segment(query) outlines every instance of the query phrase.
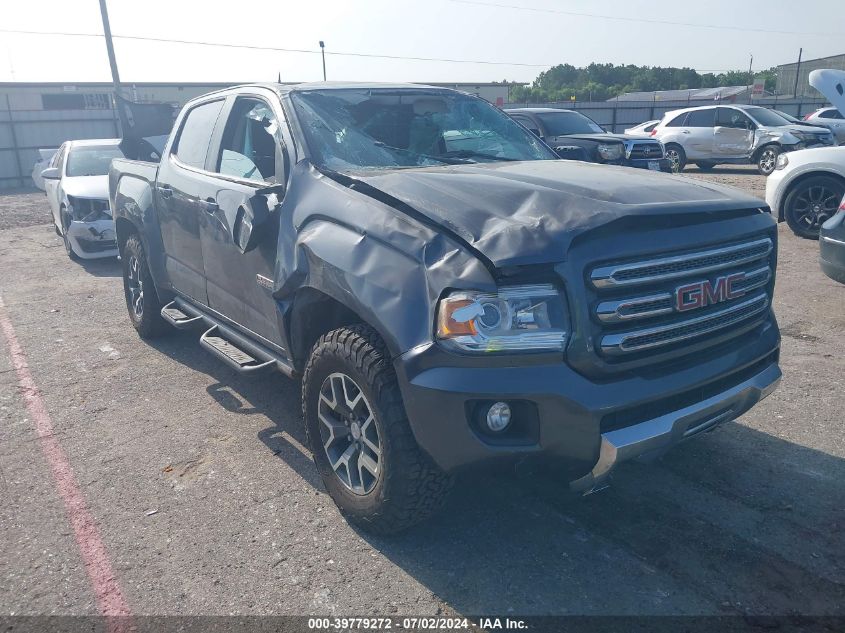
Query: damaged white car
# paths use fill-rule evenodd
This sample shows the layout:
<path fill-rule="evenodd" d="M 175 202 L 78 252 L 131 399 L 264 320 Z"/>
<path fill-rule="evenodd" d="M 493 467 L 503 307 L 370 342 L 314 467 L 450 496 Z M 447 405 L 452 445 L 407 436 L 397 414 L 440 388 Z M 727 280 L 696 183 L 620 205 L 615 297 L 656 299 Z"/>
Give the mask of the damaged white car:
<path fill-rule="evenodd" d="M 56 232 L 62 238 L 69 257 L 85 259 L 116 257 L 118 253 L 115 236 L 115 229 L 108 198 L 108 174 L 112 158 L 123 158 L 119 139 L 69 140 L 61 146 L 48 167 L 42 174 Z"/>
<path fill-rule="evenodd" d="M 668 112 L 651 133 L 665 146 L 666 157 L 672 160 L 674 171 L 682 171 L 686 163 L 695 163 L 700 170 L 709 170 L 719 164 L 756 164 L 760 173 L 767 176 L 773 172 L 780 153 L 813 147 L 831 146 L 837 144 L 833 133 L 827 128 L 793 124 L 772 110 L 758 106 L 744 105 L 719 105 L 689 108 Z"/>

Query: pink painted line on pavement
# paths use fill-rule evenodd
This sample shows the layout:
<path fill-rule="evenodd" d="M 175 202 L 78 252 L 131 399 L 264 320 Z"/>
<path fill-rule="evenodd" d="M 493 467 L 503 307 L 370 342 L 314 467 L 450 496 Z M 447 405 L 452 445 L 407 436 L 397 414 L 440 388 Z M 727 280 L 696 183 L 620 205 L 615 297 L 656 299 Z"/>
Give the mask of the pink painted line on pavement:
<path fill-rule="evenodd" d="M 72 526 L 85 568 L 94 591 L 100 613 L 108 618 L 110 632 L 119 633 L 129 630 L 131 613 L 118 579 L 115 573 L 95 520 L 76 481 L 71 464 L 54 433 L 51 419 L 28 365 L 27 358 L 17 338 L 3 301 L 0 296 L 0 323 L 10 354 L 12 365 L 16 373 L 19 388 L 38 435 L 43 453 L 50 467 L 57 490 L 63 501 L 69 522 Z"/>

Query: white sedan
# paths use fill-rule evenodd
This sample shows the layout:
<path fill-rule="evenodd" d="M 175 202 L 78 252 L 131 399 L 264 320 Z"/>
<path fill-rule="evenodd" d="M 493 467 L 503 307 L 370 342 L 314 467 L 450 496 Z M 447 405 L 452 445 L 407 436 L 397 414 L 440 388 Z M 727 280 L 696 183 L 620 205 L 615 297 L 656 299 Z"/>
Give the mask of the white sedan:
<path fill-rule="evenodd" d="M 796 235 L 817 240 L 822 224 L 836 213 L 845 192 L 845 146 L 806 149 L 782 154 L 778 158 L 775 170 L 768 177 L 766 183 L 766 201 L 780 222 L 785 220 Z"/>
<path fill-rule="evenodd" d="M 118 256 L 114 223 L 109 206 L 108 173 L 112 158 L 124 157 L 117 139 L 67 141 L 60 147 L 47 169 L 42 172 L 47 196 L 57 234 L 62 237 L 68 257 L 87 259 Z"/>

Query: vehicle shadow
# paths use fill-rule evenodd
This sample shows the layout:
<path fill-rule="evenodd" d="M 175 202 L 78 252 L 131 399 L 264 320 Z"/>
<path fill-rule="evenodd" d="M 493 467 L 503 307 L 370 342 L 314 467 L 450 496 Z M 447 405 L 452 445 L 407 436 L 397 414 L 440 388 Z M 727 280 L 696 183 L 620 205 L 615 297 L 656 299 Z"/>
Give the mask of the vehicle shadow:
<path fill-rule="evenodd" d="M 720 165 L 708 170 L 702 170 L 694 165 L 687 165 L 681 174 L 697 174 L 720 175 L 736 175 L 759 176 L 761 175 L 755 166 L 738 166 Z"/>
<path fill-rule="evenodd" d="M 324 488 L 309 453 L 300 411 L 300 382 L 275 373 L 252 377 L 243 377 L 212 356 L 198 345 L 199 330 L 175 331 L 166 336 L 147 342 L 155 349 L 169 356 L 178 362 L 214 378 L 216 382 L 207 388 L 207 393 L 226 411 L 246 416 L 259 415 L 267 417 L 268 425 L 258 433 L 258 438 L 271 451 L 295 470 L 300 477 L 314 488 L 322 492 Z"/>
<path fill-rule="evenodd" d="M 458 614 L 547 615 L 571 614 L 634 615 L 845 615 L 845 460 L 773 436 L 740 423 L 733 423 L 680 446 L 656 463 L 623 465 L 610 488 L 585 498 L 572 498 L 563 482 L 541 473 L 518 477 L 509 471 L 487 469 L 461 477 L 441 514 L 402 534 L 385 538 L 357 530 L 359 536 Z M 243 379 L 197 346 L 195 333 L 178 333 L 150 343 L 162 353 L 217 380 L 207 391 L 225 410 L 247 416 L 266 416 L 268 424 L 257 437 L 314 489 L 324 490 L 307 450 L 300 412 L 299 383 L 277 375 Z"/>
<path fill-rule="evenodd" d="M 83 260 L 78 260 L 79 266 L 88 274 L 95 277 L 103 277 L 116 278 L 122 276 L 122 270 L 120 261 L 114 257 L 106 258 Z"/>

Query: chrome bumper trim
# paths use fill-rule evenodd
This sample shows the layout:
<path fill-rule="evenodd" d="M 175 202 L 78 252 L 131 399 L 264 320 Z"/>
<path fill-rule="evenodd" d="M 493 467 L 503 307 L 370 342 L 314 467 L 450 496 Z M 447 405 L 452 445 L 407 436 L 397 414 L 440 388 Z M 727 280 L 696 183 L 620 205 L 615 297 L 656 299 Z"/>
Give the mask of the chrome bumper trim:
<path fill-rule="evenodd" d="M 614 468 L 621 462 L 636 459 L 647 459 L 658 456 L 676 444 L 693 435 L 713 429 L 720 425 L 737 418 L 773 392 L 782 378 L 782 373 L 778 364 L 774 363 L 760 373 L 734 387 L 700 402 L 656 418 L 627 427 L 603 433 L 599 457 L 591 472 L 569 485 L 573 490 L 587 494 L 605 486 Z"/>

